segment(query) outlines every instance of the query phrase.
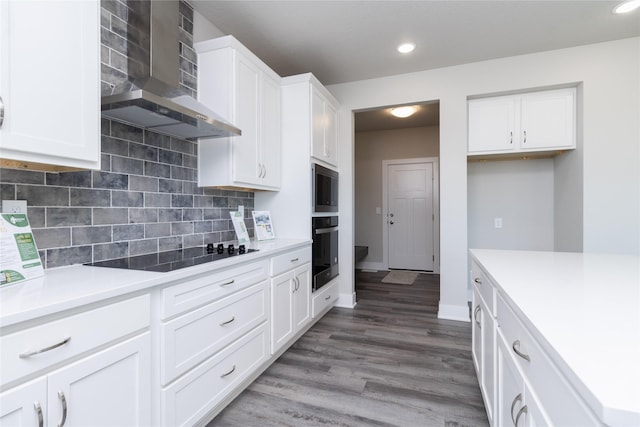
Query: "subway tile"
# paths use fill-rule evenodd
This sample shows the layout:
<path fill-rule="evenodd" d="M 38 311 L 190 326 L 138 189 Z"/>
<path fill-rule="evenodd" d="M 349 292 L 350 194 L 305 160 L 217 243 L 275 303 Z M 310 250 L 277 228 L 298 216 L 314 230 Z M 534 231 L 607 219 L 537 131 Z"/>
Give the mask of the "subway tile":
<path fill-rule="evenodd" d="M 110 30 L 115 33 L 121 36 L 126 38 L 128 33 L 127 32 L 127 23 L 125 19 L 120 18 L 116 15 L 112 15 L 110 19 Z"/>
<path fill-rule="evenodd" d="M 158 239 L 146 239 L 142 240 L 136 240 L 129 242 L 129 255 L 132 256 L 147 254 L 158 252 Z"/>
<path fill-rule="evenodd" d="M 88 189 L 74 188 L 70 188 L 70 202 L 71 206 L 84 206 L 105 207 L 110 206 L 111 200 L 111 192 L 108 190 Z"/>
<path fill-rule="evenodd" d="M 143 129 L 115 121 L 112 121 L 111 128 L 111 136 L 129 141 L 139 142 L 143 142 Z"/>
<path fill-rule="evenodd" d="M 159 179 L 159 191 L 167 193 L 182 193 L 182 187 L 183 189 L 182 181 L 179 181 L 167 179 Z"/>
<path fill-rule="evenodd" d="M 91 187 L 92 183 L 91 176 L 91 171 L 75 171 L 72 172 L 46 173 L 46 184 L 50 186 L 84 187 Z"/>
<path fill-rule="evenodd" d="M 158 160 L 160 163 L 164 163 L 172 165 L 182 165 L 183 158 L 183 154 L 178 152 L 162 149 L 158 153 Z"/>
<path fill-rule="evenodd" d="M 181 236 L 175 236 L 171 237 L 158 238 L 158 248 L 160 252 L 165 251 L 181 249 L 182 247 L 182 240 Z"/>
<path fill-rule="evenodd" d="M 213 200 L 211 196 L 205 196 L 195 195 L 194 198 L 194 207 L 210 208 L 213 207 Z"/>
<path fill-rule="evenodd" d="M 71 233 L 70 228 L 64 227 L 60 228 L 32 228 L 33 233 L 36 245 L 39 250 L 61 247 L 66 247 L 71 245 Z"/>
<path fill-rule="evenodd" d="M 16 185 L 16 200 L 27 200 L 27 205 L 38 206 L 69 206 L 69 188 L 67 187 L 46 186 L 34 185 Z"/>
<path fill-rule="evenodd" d="M 130 240 L 141 239 L 145 237 L 145 228 L 144 224 L 128 224 L 124 225 L 113 225 L 113 241 L 125 241 Z"/>
<path fill-rule="evenodd" d="M 129 255 L 129 242 L 118 242 L 114 243 L 99 244 L 93 245 L 93 254 L 94 262 L 98 261 L 121 258 Z"/>
<path fill-rule="evenodd" d="M 194 154 L 194 149 L 195 143 L 188 141 L 175 138 L 171 137 L 171 148 L 172 150 L 187 154 Z"/>
<path fill-rule="evenodd" d="M 29 222 L 32 228 L 37 227 L 46 227 L 46 218 L 45 214 L 46 208 L 44 207 L 33 207 L 27 206 L 27 213 Z"/>
<path fill-rule="evenodd" d="M 145 223 L 158 222 L 158 209 L 152 208 L 131 208 L 129 211 L 129 223 Z"/>
<path fill-rule="evenodd" d="M 158 223 L 154 223 L 144 224 L 144 238 L 155 238 L 169 236 L 171 235 L 171 226 L 170 222 L 162 222 Z"/>
<path fill-rule="evenodd" d="M 171 197 L 171 206 L 174 207 L 193 207 L 194 203 L 194 199 L 192 195 L 176 194 L 172 194 Z"/>
<path fill-rule="evenodd" d="M 127 208 L 93 208 L 93 225 L 120 224 L 125 224 L 129 222 L 129 214 Z"/>
<path fill-rule="evenodd" d="M 173 222 L 175 223 L 171 223 L 171 234 L 175 236 L 176 235 L 193 234 L 194 227 L 193 222 Z"/>
<path fill-rule="evenodd" d="M 74 247 L 50 249 L 46 250 L 46 267 L 50 268 L 68 265 L 88 263 L 92 261 L 92 246 L 72 246 Z"/>
<path fill-rule="evenodd" d="M 124 3 L 118 0 L 101 0 L 100 6 L 106 10 L 110 13 L 120 18 L 120 19 L 127 20 L 128 13 L 128 9 Z"/>
<path fill-rule="evenodd" d="M 164 150 L 159 150 L 158 148 L 145 144 L 135 143 L 131 142 L 129 145 L 129 156 L 138 159 L 150 161 L 155 162 L 159 162 L 159 154 Z M 167 163 L 169 162 L 163 162 L 161 159 L 160 162 Z"/>
<path fill-rule="evenodd" d="M 117 207 L 140 207 L 144 206 L 144 197 L 142 192 L 124 191 L 111 191 L 111 198 L 112 206 Z"/>
<path fill-rule="evenodd" d="M 85 227 L 72 227 L 72 244 L 75 246 L 90 244 L 112 242 L 112 230 L 111 226 L 89 226 Z"/>
<path fill-rule="evenodd" d="M 92 220 L 91 213 L 91 208 L 63 207 L 65 208 L 51 207 L 46 207 L 46 227 L 71 226 L 91 225 Z"/>
<path fill-rule="evenodd" d="M 159 222 L 174 222 L 182 220 L 182 210 L 180 209 L 168 208 L 170 209 L 158 209 Z"/>
<path fill-rule="evenodd" d="M 110 48 L 120 52 L 125 53 L 127 48 L 127 40 L 123 37 L 107 28 L 101 26 L 101 43 L 106 46 Z"/>
<path fill-rule="evenodd" d="M 122 82 L 127 80 L 127 74 L 108 65 L 101 62 L 100 68 L 101 66 L 101 80 L 109 84 L 114 86 L 118 86 Z"/>
<path fill-rule="evenodd" d="M 171 207 L 171 195 L 166 193 L 144 193 L 144 207 Z"/>
<path fill-rule="evenodd" d="M 197 164 L 197 155 L 191 155 L 183 154 L 182 157 L 182 166 L 188 168 L 197 169 L 198 165 Z"/>
<path fill-rule="evenodd" d="M 218 196 L 214 196 L 212 200 L 213 202 L 213 206 L 216 207 L 223 208 L 228 206 L 229 204 L 229 198 L 225 197 Z"/>
<path fill-rule="evenodd" d="M 148 176 L 152 176 L 162 178 L 171 178 L 171 166 L 166 164 L 162 164 L 154 162 L 144 161 L 144 175 Z"/>
<path fill-rule="evenodd" d="M 149 131 L 145 131 L 145 136 L 144 140 L 146 144 L 155 147 L 169 149 L 171 146 L 171 137 L 167 135 L 159 134 L 155 132 Z"/>
<path fill-rule="evenodd" d="M 203 241 L 208 244 L 208 243 L 212 243 L 216 244 L 220 242 L 221 242 L 220 232 L 213 232 L 209 233 L 203 233 Z"/>
<path fill-rule="evenodd" d="M 129 176 L 129 190 L 136 191 L 155 192 L 159 192 L 159 182 L 158 178 L 152 177 L 148 177 L 133 175 Z"/>
<path fill-rule="evenodd" d="M 184 235 L 183 238 L 183 247 L 187 248 L 190 247 L 203 246 L 204 243 L 202 234 L 193 234 L 191 235 Z"/>
<path fill-rule="evenodd" d="M 230 220 L 222 219 L 220 220 L 214 220 L 210 221 L 212 222 L 213 231 L 224 231 L 228 230 L 233 226 L 230 224 Z"/>
<path fill-rule="evenodd" d="M 123 54 L 115 50 L 110 49 L 109 52 L 109 65 L 115 69 L 126 73 L 128 66 L 128 58 Z"/>
<path fill-rule="evenodd" d="M 199 209 L 197 208 L 195 209 L 183 209 L 183 213 L 182 218 L 183 221 L 199 221 L 203 219 L 203 209 Z"/>
<path fill-rule="evenodd" d="M 194 233 L 209 233 L 213 231 L 213 226 L 212 221 L 194 221 Z"/>
<path fill-rule="evenodd" d="M 129 158 L 128 157 L 112 156 L 111 161 L 111 171 L 114 172 L 128 174 L 142 175 L 144 171 L 143 164 L 141 160 Z"/>
<path fill-rule="evenodd" d="M 221 215 L 222 213 L 220 208 L 213 208 L 211 209 L 204 209 L 203 212 L 203 220 L 221 219 Z"/>
<path fill-rule="evenodd" d="M 128 189 L 128 175 L 108 172 L 98 171 L 93 171 L 92 175 L 93 177 L 93 188 L 123 189 Z"/>
<path fill-rule="evenodd" d="M 220 240 L 223 242 L 232 242 L 236 240 L 235 232 L 233 231 L 225 231 L 220 233 Z"/>
<path fill-rule="evenodd" d="M 111 156 L 107 154 L 101 154 L 100 159 L 101 170 L 104 171 L 110 171 L 111 169 Z"/>
<path fill-rule="evenodd" d="M 171 174 L 171 178 L 174 179 L 182 180 L 195 181 L 196 177 L 196 172 L 194 169 L 186 168 L 179 166 L 171 166 L 170 168 Z"/>
<path fill-rule="evenodd" d="M 111 154 L 122 156 L 129 156 L 129 143 L 121 139 L 113 138 L 107 135 L 101 135 L 101 149 L 102 153 Z"/>
<path fill-rule="evenodd" d="M 0 184 L 0 200 L 15 200 L 16 189 L 16 185 L 14 184 L 7 184 L 4 183 Z"/>

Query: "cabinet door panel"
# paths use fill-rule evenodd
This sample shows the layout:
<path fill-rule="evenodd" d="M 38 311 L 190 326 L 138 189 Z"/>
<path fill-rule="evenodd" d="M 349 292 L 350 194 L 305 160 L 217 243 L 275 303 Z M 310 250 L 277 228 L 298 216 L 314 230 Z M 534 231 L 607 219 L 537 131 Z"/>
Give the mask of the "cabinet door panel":
<path fill-rule="evenodd" d="M 102 351 L 52 373 L 48 378 L 48 404 L 47 417 L 49 425 L 58 425 L 63 418 L 63 409 L 66 405 L 66 426 L 135 426 L 149 425 L 151 412 L 150 400 L 151 390 L 150 353 L 150 332 L 144 334 Z M 64 394 L 64 405 L 60 394 Z"/>
<path fill-rule="evenodd" d="M 293 297 L 293 271 L 291 271 L 271 279 L 272 305 L 272 323 L 272 344 L 271 349 L 273 354 L 279 349 L 293 336 L 294 330 L 293 305 L 294 304 Z"/>
<path fill-rule="evenodd" d="M 312 156 L 319 159 L 323 159 L 326 155 L 324 139 L 325 123 L 324 100 L 315 88 L 311 87 L 311 113 L 312 125 L 311 134 Z"/>
<path fill-rule="evenodd" d="M 521 131 L 521 145 L 523 149 L 562 148 L 570 148 L 575 146 L 574 135 L 575 122 L 574 115 L 574 90 L 562 90 L 536 93 L 523 95 L 521 107 L 522 122 Z"/>
<path fill-rule="evenodd" d="M 327 102 L 325 105 L 325 138 L 326 160 L 330 165 L 338 166 L 338 146 L 337 111 L 332 105 Z"/>
<path fill-rule="evenodd" d="M 100 122 L 99 45 L 99 2 L 76 2 L 54 1 L 29 2 L 13 1 L 0 3 L 0 25 L 3 41 L 0 54 L 2 69 L 0 92 L 5 104 L 5 117 L 0 136 L 1 154 L 3 158 L 75 167 L 99 168 L 100 146 Z M 34 126 L 35 117 L 39 125 Z"/>
<path fill-rule="evenodd" d="M 236 121 L 235 125 L 241 129 L 243 135 L 232 138 L 233 162 L 233 176 L 235 181 L 256 184 L 258 180 L 259 173 L 258 168 L 259 132 L 258 128 L 259 120 L 259 91 L 260 71 L 247 59 L 240 54 L 236 52 L 235 64 L 236 68 Z"/>
<path fill-rule="evenodd" d="M 498 380 L 497 412 L 495 415 L 494 424 L 502 426 L 513 425 L 513 420 L 522 406 L 525 405 L 524 397 L 524 380 L 522 375 L 513 361 L 506 346 L 502 338 L 498 338 L 497 378 Z"/>
<path fill-rule="evenodd" d="M 261 184 L 266 186 L 279 187 L 281 183 L 281 95 L 279 82 L 273 80 L 263 74 L 262 84 L 261 125 L 262 136 L 261 141 L 260 157 L 263 168 L 263 172 Z"/>
<path fill-rule="evenodd" d="M 472 308 L 472 358 L 478 377 L 480 384 L 482 380 L 481 360 L 482 356 L 482 323 L 481 319 L 482 315 L 482 311 L 480 305 L 480 300 L 478 292 L 475 287 L 473 287 Z"/>
<path fill-rule="evenodd" d="M 311 318 L 310 312 L 311 298 L 310 300 L 311 288 L 311 278 L 310 263 L 295 270 L 295 280 L 296 284 L 294 296 L 295 300 L 295 317 L 294 321 L 296 330 L 298 330 L 305 326 Z"/>
<path fill-rule="evenodd" d="M 46 390 L 46 378 L 43 377 L 33 381 L 11 389 L 0 394 L 0 425 L 7 427 L 14 426 L 39 426 L 39 415 L 43 417 L 46 410 L 46 401 L 47 397 Z M 40 414 L 37 413 L 36 404 L 40 407 Z"/>
<path fill-rule="evenodd" d="M 518 133 L 516 127 L 516 114 L 518 102 L 516 97 L 497 97 L 495 98 L 479 99 L 469 101 L 468 108 L 469 121 L 468 126 L 468 150 L 471 154 L 473 152 L 496 151 L 513 151 Z"/>

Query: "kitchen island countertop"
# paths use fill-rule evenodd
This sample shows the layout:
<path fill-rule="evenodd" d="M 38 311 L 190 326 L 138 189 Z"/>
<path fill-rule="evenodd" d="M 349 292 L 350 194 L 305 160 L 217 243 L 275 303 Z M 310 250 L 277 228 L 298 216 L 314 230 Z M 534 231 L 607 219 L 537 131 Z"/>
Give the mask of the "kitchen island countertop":
<path fill-rule="evenodd" d="M 267 258 L 278 253 L 311 244 L 311 240 L 299 239 L 276 239 L 259 242 L 252 242 L 248 247 L 259 251 L 180 269 L 169 272 L 157 272 L 77 265 L 46 269 L 43 277 L 36 278 L 10 285 L 5 285 L 0 288 L 0 327 L 4 329 L 41 317 L 138 292 L 143 292 L 153 287 L 178 281 L 191 276 L 223 269 L 244 263 Z"/>
<path fill-rule="evenodd" d="M 600 419 L 610 425 L 640 425 L 640 256 L 620 255 L 471 249 L 471 255 L 483 268 L 497 287 L 498 292 L 515 310 L 537 340 Z"/>

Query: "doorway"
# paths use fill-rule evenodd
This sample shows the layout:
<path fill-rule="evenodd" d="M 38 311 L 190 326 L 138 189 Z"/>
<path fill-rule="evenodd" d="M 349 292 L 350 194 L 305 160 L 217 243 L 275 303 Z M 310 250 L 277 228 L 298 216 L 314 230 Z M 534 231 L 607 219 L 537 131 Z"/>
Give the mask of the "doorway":
<path fill-rule="evenodd" d="M 383 210 L 387 219 L 383 222 L 383 245 L 386 250 L 384 262 L 388 269 L 399 269 L 434 272 L 435 268 L 436 238 L 436 208 L 438 204 L 438 165 L 437 158 L 416 158 L 416 159 L 383 160 Z"/>

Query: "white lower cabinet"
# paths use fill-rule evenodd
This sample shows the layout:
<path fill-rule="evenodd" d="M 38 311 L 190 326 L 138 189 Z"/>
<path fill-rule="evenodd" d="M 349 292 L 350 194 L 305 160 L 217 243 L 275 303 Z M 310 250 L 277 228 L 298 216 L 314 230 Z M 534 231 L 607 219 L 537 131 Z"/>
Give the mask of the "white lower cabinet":
<path fill-rule="evenodd" d="M 330 283 L 322 287 L 312 294 L 312 315 L 314 319 L 319 319 L 321 315 L 325 313 L 334 305 L 338 298 L 338 281 L 335 280 Z"/>
<path fill-rule="evenodd" d="M 481 388 L 487 414 L 490 424 L 493 421 L 495 410 L 495 321 L 492 313 L 485 302 L 480 296 L 478 289 L 474 285 L 473 289 L 472 342 L 472 357 L 477 374 L 480 388 Z"/>
<path fill-rule="evenodd" d="M 151 391 L 150 308 L 149 295 L 134 298 L 47 322 L 2 336 L 2 384 L 16 384 L 0 394 L 0 424 L 4 426 L 89 426 L 142 426 L 151 424 Z"/>
<path fill-rule="evenodd" d="M 286 344 L 311 320 L 310 308 L 311 280 L 311 265 L 307 263 L 301 266 L 272 278 L 271 282 L 272 296 L 272 342 L 271 351 L 273 355 Z"/>

